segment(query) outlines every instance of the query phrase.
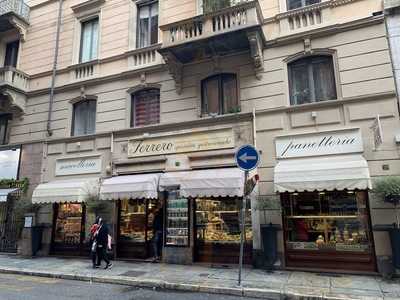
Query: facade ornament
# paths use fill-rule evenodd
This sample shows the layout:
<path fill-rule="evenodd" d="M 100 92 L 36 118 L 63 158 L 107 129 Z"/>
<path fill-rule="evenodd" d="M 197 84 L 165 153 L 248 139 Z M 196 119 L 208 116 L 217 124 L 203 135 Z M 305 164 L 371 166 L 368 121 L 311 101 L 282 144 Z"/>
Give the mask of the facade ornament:
<path fill-rule="evenodd" d="M 309 38 L 305 38 L 304 41 L 304 52 L 307 54 L 311 54 L 312 52 L 312 48 L 311 39 Z"/>
<path fill-rule="evenodd" d="M 175 82 L 175 85 L 177 93 L 180 94 L 182 93 L 183 70 L 183 65 L 176 58 L 171 52 L 169 52 L 165 54 L 164 53 L 163 57 L 168 68 L 170 74 L 173 78 Z"/>
<path fill-rule="evenodd" d="M 9 22 L 17 29 L 19 33 L 20 39 L 21 42 L 25 42 L 25 40 L 28 24 L 25 24 L 27 23 L 21 21 L 17 18 L 13 16 L 12 15 L 9 19 Z"/>
<path fill-rule="evenodd" d="M 253 61 L 255 70 L 256 77 L 259 81 L 262 77 L 262 73 L 264 69 L 264 65 L 263 46 L 263 42 L 261 36 L 259 32 L 249 32 L 247 35 L 249 41 L 250 47 L 250 51 L 251 57 Z"/>
<path fill-rule="evenodd" d="M 146 73 L 141 73 L 140 76 L 140 84 L 144 86 L 146 86 Z"/>

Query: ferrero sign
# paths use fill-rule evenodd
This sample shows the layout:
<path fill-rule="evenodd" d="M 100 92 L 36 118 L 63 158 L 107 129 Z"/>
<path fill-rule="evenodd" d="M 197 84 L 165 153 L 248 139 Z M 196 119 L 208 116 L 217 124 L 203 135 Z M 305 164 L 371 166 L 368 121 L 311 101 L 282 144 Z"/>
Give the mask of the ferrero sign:
<path fill-rule="evenodd" d="M 128 144 L 128 156 L 132 158 L 135 157 L 140 157 L 156 155 L 161 155 L 192 152 L 222 149 L 231 148 L 235 147 L 234 138 L 232 129 L 225 129 L 223 130 L 219 130 L 211 131 L 180 134 L 168 136 L 130 140 Z"/>

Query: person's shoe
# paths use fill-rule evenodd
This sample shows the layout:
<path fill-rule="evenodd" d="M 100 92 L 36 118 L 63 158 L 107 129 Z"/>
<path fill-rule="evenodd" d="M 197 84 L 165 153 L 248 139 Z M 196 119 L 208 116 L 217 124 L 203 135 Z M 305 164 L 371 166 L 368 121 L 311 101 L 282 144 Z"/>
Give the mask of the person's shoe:
<path fill-rule="evenodd" d="M 104 269 L 108 269 L 112 268 L 113 264 L 112 263 L 108 263 L 105 267 Z"/>

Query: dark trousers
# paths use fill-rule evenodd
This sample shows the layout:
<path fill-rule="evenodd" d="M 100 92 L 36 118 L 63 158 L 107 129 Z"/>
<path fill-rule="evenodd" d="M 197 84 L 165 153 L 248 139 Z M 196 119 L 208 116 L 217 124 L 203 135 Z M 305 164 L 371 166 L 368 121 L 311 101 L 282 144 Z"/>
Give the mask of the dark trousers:
<path fill-rule="evenodd" d="M 163 232 L 161 231 L 156 231 L 154 234 L 153 242 L 153 246 L 154 256 L 159 257 L 161 257 L 162 252 L 163 236 Z"/>
<path fill-rule="evenodd" d="M 106 262 L 107 266 L 110 262 L 107 255 L 107 246 L 104 246 L 98 245 L 97 250 L 97 261 L 98 265 L 101 265 L 102 260 L 104 260 Z"/>

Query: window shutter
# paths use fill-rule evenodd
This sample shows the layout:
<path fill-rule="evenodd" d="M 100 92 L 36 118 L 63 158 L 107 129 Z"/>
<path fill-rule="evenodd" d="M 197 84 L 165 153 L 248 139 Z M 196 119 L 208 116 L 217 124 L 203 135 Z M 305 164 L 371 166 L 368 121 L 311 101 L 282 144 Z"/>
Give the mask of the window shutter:
<path fill-rule="evenodd" d="M 148 90 L 140 91 L 133 95 L 133 101 L 132 105 L 133 113 L 133 122 L 135 127 L 157 124 L 160 122 L 160 94 L 158 89 L 150 89 Z"/>

